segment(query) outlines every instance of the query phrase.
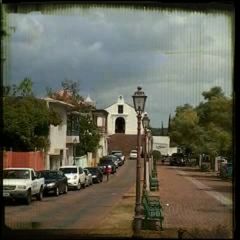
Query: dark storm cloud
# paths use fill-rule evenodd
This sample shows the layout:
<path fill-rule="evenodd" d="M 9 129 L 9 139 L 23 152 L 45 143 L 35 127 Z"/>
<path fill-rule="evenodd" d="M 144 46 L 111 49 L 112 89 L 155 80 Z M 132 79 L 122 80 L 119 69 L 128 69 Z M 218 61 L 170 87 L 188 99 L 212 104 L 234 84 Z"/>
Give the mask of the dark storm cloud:
<path fill-rule="evenodd" d="M 55 89 L 59 89 L 63 80 L 67 78 L 79 82 L 80 86 L 80 94 L 85 96 L 89 93 L 101 109 L 116 101 L 117 97 L 121 94 L 128 102 L 132 103 L 131 97 L 137 86 L 142 85 L 149 96 L 147 105 L 150 115 L 153 115 L 152 124 L 159 122 L 156 117 L 161 115 L 163 120 L 167 121 L 169 113 L 173 113 L 177 105 L 187 103 L 197 104 L 201 99 L 201 92 L 219 83 L 229 94 L 231 91 L 231 76 L 232 70 L 231 37 L 230 26 L 226 16 L 221 15 L 163 11 L 146 11 L 127 9 L 109 9 L 94 8 L 88 10 L 76 9 L 70 14 L 61 16 L 53 15 L 10 15 L 11 24 L 16 25 L 16 32 L 12 35 L 11 46 L 11 82 L 19 82 L 26 76 L 31 77 L 34 82 L 34 89 L 38 95 L 44 95 L 46 87 L 51 87 Z"/>

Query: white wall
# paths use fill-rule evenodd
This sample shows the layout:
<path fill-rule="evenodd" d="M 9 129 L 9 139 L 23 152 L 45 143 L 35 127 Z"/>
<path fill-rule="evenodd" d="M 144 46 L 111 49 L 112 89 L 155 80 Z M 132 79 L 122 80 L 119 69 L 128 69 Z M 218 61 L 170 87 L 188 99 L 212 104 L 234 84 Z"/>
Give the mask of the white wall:
<path fill-rule="evenodd" d="M 108 120 L 107 118 L 108 124 L 108 134 L 115 134 L 115 124 L 116 120 L 118 117 L 122 117 L 125 121 L 125 134 L 137 134 L 137 120 L 136 113 L 133 107 L 126 103 L 124 101 L 123 96 L 121 100 L 120 97 L 119 97 L 116 103 L 104 109 L 109 113 L 108 116 Z M 118 105 L 123 105 L 123 113 L 121 114 L 118 113 Z M 141 126 L 141 131 L 143 134 L 142 124 Z"/>
<path fill-rule="evenodd" d="M 156 150 L 161 152 L 161 155 L 169 155 L 170 141 L 170 140 L 169 136 L 153 136 L 153 150 Z"/>
<path fill-rule="evenodd" d="M 50 143 L 49 154 L 54 153 L 55 149 L 66 149 L 66 144 L 67 126 L 67 118 L 66 111 L 64 107 L 54 105 L 54 110 L 58 112 L 61 116 L 62 122 L 60 125 L 56 126 L 50 125 L 50 130 L 49 135 Z M 52 106 L 51 104 L 50 102 L 50 106 Z"/>
<path fill-rule="evenodd" d="M 176 147 L 170 147 L 169 150 L 168 154 L 170 157 L 173 153 L 177 153 L 178 148 Z"/>

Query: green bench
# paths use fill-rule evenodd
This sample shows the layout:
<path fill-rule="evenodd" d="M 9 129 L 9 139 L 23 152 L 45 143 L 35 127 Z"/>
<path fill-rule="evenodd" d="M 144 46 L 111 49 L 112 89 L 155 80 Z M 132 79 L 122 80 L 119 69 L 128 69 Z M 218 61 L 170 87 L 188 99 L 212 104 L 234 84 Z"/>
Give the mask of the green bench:
<path fill-rule="evenodd" d="M 163 229 L 162 225 L 164 218 L 163 214 L 163 210 L 161 206 L 162 205 L 149 205 L 147 199 L 144 197 L 142 202 L 144 210 L 144 219 L 145 221 L 154 220 L 158 220 L 160 223 L 160 227 L 161 231 Z"/>
<path fill-rule="evenodd" d="M 157 178 L 155 177 L 150 176 L 149 178 L 150 186 L 150 190 L 153 191 L 154 191 L 159 189 L 159 182 Z"/>
<path fill-rule="evenodd" d="M 161 204 L 160 203 L 159 197 L 155 196 L 149 196 L 148 192 L 146 190 L 143 195 L 143 198 L 145 198 L 147 202 L 148 205 L 152 207 L 152 206 L 162 208 Z"/>

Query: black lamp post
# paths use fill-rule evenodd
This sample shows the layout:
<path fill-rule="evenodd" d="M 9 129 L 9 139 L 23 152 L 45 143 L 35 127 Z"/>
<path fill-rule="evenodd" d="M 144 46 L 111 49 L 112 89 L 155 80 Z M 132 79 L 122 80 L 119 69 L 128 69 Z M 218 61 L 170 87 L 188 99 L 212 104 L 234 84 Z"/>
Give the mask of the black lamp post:
<path fill-rule="evenodd" d="M 141 189 L 140 177 L 141 171 L 140 173 L 141 168 L 140 159 L 140 155 L 141 135 L 141 123 L 142 113 L 144 112 L 145 104 L 147 96 L 143 92 L 141 87 L 138 87 L 137 90 L 132 97 L 133 97 L 134 107 L 137 114 L 137 154 L 136 173 L 136 197 L 135 210 L 134 223 L 133 225 L 135 234 L 139 232 L 141 229 L 142 216 L 141 213 L 141 192 L 140 187 Z"/>
<path fill-rule="evenodd" d="M 147 130 L 149 127 L 150 120 L 147 114 L 148 113 L 145 113 L 143 119 L 142 117 L 142 122 L 144 130 L 144 175 L 143 190 L 143 194 L 145 193 L 147 186 L 147 168 L 146 164 L 147 158 Z"/>
<path fill-rule="evenodd" d="M 76 148 L 77 140 L 78 139 L 74 138 L 73 143 L 73 165 L 76 165 Z"/>

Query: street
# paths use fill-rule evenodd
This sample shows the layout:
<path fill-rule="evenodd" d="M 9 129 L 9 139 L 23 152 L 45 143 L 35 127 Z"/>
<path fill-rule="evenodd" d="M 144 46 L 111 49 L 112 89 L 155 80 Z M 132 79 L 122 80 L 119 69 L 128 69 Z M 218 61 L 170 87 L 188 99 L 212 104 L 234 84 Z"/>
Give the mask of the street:
<path fill-rule="evenodd" d="M 135 161 L 127 161 L 124 165 L 118 168 L 117 173 L 113 175 L 111 174 L 108 182 L 105 175 L 103 182 L 98 184 L 95 184 L 79 191 L 70 190 L 67 194 L 60 195 L 59 197 L 49 196 L 44 197 L 42 201 L 38 201 L 33 198 L 32 204 L 29 206 L 22 205 L 17 203 L 10 203 L 5 206 L 5 224 L 12 229 L 54 229 L 94 229 L 101 221 L 103 217 L 107 215 L 113 206 L 118 203 L 124 193 L 134 184 L 135 178 Z"/>
<path fill-rule="evenodd" d="M 119 168 L 116 175 L 111 175 L 108 183 L 105 176 L 103 183 L 96 184 L 80 191 L 70 191 L 65 195 L 61 195 L 60 197 L 50 196 L 45 197 L 42 202 L 33 200 L 32 204 L 28 206 L 17 204 L 8 204 L 5 208 L 5 219 L 6 225 L 14 229 L 69 229 L 90 230 L 105 228 L 109 229 L 116 228 L 117 217 L 110 214 L 113 209 L 121 205 L 122 196 L 128 192 L 134 190 L 135 178 L 135 160 L 127 160 L 125 164 Z M 165 219 L 163 224 L 164 230 L 172 229 L 175 233 L 180 228 L 190 231 L 194 229 L 205 232 L 205 237 L 220 226 L 223 232 L 226 226 L 228 232 L 232 229 L 233 223 L 232 192 L 232 185 L 231 181 L 219 179 L 214 173 L 206 172 L 202 172 L 196 167 L 175 167 L 167 165 L 157 165 L 158 177 L 160 184 L 159 192 L 154 192 L 160 195 L 160 200 L 164 210 Z M 120 229 L 123 225 L 119 219 L 119 227 Z M 131 201 L 134 206 L 135 202 L 134 196 Z M 130 230 L 132 226 L 127 226 Z M 115 224 L 113 228 L 112 221 Z M 131 212 L 128 217 L 132 215 Z"/>

